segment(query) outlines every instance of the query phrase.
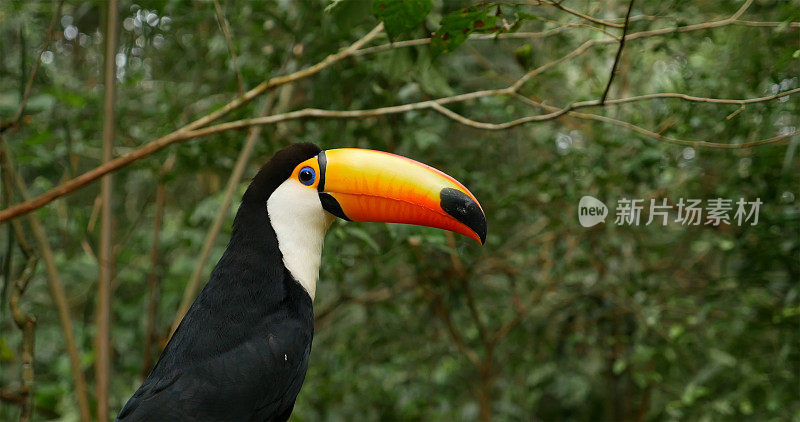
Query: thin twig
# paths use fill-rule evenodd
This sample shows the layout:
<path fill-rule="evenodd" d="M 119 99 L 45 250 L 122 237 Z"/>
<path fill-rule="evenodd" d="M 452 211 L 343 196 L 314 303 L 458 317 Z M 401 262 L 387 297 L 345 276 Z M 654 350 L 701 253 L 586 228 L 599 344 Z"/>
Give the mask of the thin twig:
<path fill-rule="evenodd" d="M 228 22 L 218 0 L 213 0 L 218 21 L 221 28 L 224 34 L 229 52 L 231 56 L 232 63 L 237 79 L 237 90 L 240 96 L 244 94 L 244 87 L 242 75 L 237 63 L 237 55 L 236 55 Z"/>
<path fill-rule="evenodd" d="M 543 1 L 540 3 L 552 6 L 570 14 L 574 15 L 588 21 L 605 26 L 613 27 L 618 28 L 622 28 L 622 25 L 602 20 L 576 11 L 568 8 L 560 4 L 560 2 Z"/>
<path fill-rule="evenodd" d="M 36 319 L 31 315 L 21 310 L 18 303 L 26 290 L 39 258 L 34 255 L 29 257 L 22 273 L 19 278 L 13 285 L 9 303 L 12 316 L 15 323 L 22 332 L 22 350 L 20 360 L 22 368 L 22 385 L 20 393 L 23 399 L 20 422 L 31 420 L 34 406 L 34 350 Z"/>
<path fill-rule="evenodd" d="M 209 230 L 206 235 L 201 251 L 200 258 L 195 264 L 194 270 L 185 288 L 181 302 L 173 319 L 169 337 L 173 334 L 194 300 L 200 286 L 211 250 L 227 216 L 234 193 L 240 182 L 253 150 L 260 137 L 262 127 L 254 126 L 250 130 L 246 141 L 238 157 L 227 183 L 222 203 Z M 275 96 L 273 91 L 265 100 L 259 114 L 267 115 L 272 107 Z M 283 86 L 283 89 L 290 89 L 291 84 Z"/>
<path fill-rule="evenodd" d="M 552 243 L 556 236 L 551 236 L 546 238 L 539 250 L 539 254 L 544 257 L 544 261 L 541 267 L 540 272 L 547 283 L 546 285 L 542 286 L 531 293 L 526 302 L 522 303 L 511 303 L 517 312 L 512 319 L 505 322 L 499 329 L 495 331 L 491 338 L 490 343 L 494 346 L 502 339 L 526 317 L 531 306 L 539 302 L 543 296 L 550 288 L 554 284 L 554 280 L 549 276 L 549 272 L 553 264 L 553 259 L 548 255 L 552 254 Z"/>
<path fill-rule="evenodd" d="M 13 392 L 9 390 L 0 389 L 0 401 L 17 404 L 21 404 L 25 399 L 18 393 Z M 57 413 L 46 407 L 36 404 L 34 404 L 36 412 L 41 414 L 49 419 L 61 419 L 61 415 Z"/>
<path fill-rule="evenodd" d="M 37 197 L 6 209 L 0 212 L 0 223 L 39 208 L 59 197 L 67 194 L 105 174 L 151 154 L 169 145 L 195 138 L 231 130 L 241 129 L 256 125 L 264 125 L 304 118 L 328 118 L 335 119 L 368 118 L 425 109 L 433 109 L 458 122 L 475 128 L 489 130 L 501 130 L 527 123 L 552 120 L 580 108 L 601 106 L 598 101 L 578 102 L 563 108 L 549 107 L 550 113 L 543 115 L 529 116 L 499 124 L 478 122 L 464 117 L 443 107 L 443 105 L 492 96 L 515 94 L 514 87 L 519 86 L 519 80 L 513 86 L 501 89 L 480 91 L 432 100 L 374 109 L 341 111 L 316 109 L 310 108 L 258 118 L 245 119 L 220 124 L 193 131 L 176 133 L 152 142 L 132 151 L 126 155 L 86 173 L 59 186 Z M 675 93 L 660 93 L 620 99 L 609 100 L 602 106 L 662 98 L 674 98 L 694 102 L 729 104 L 747 104 L 767 101 L 798 93 L 800 89 L 794 89 L 771 96 L 748 99 L 720 99 L 699 97 Z M 791 135 L 785 135 L 749 143 L 735 144 L 677 140 L 660 136 L 656 139 L 679 144 L 685 144 L 715 148 L 748 148 L 763 144 L 777 142 Z M 553 66 L 548 64 L 540 67 L 523 77 L 527 79 Z M 585 44 L 568 55 L 572 57 L 585 50 Z M 600 119 L 602 116 L 575 114 L 585 118 Z M 606 122 L 621 123 L 607 118 Z"/>
<path fill-rule="evenodd" d="M 611 38 L 618 39 L 618 37 L 604 28 L 599 27 L 581 22 L 577 23 L 562 22 L 549 19 L 545 19 L 546 22 L 558 25 L 559 27 L 578 28 L 584 28 L 589 29 L 593 31 L 601 33 L 610 37 Z"/>
<path fill-rule="evenodd" d="M 490 123 L 478 122 L 460 115 L 444 107 L 445 104 L 456 103 L 478 98 L 503 95 L 516 95 L 513 86 L 501 89 L 480 91 L 432 100 L 374 109 L 339 111 L 335 110 L 305 109 L 258 118 L 246 119 L 223 123 L 187 133 L 186 137 L 200 137 L 230 130 L 240 129 L 256 125 L 272 124 L 284 121 L 305 118 L 326 118 L 335 119 L 370 118 L 425 109 L 432 109 L 458 122 L 474 128 L 489 130 L 502 130 L 528 123 L 552 120 L 570 113 L 579 108 L 602 106 L 596 100 L 576 103 L 563 108 L 547 106 L 548 114 L 529 116 L 502 123 Z M 674 98 L 694 102 L 733 104 L 764 102 L 790 95 L 800 92 L 800 88 L 770 96 L 743 100 L 705 98 L 673 93 L 653 94 L 607 101 L 605 106 L 661 98 Z M 745 144 L 701 143 L 705 146 L 724 148 L 743 148 L 750 147 Z M 670 137 L 660 139 L 670 142 Z M 685 141 L 694 144 L 696 141 Z"/>
<path fill-rule="evenodd" d="M 113 292 L 112 281 L 114 271 L 113 226 L 112 193 L 113 194 L 112 174 L 106 174 L 101 181 L 101 229 L 98 255 L 99 272 L 97 290 L 97 307 L 96 320 L 97 332 L 95 336 L 95 372 L 97 415 L 98 420 L 105 421 L 110 420 L 109 403 L 109 394 L 111 379 L 111 324 L 112 317 L 111 308 Z M 115 131 L 115 99 L 117 31 L 118 5 L 117 0 L 109 0 L 107 5 L 105 39 L 104 76 L 103 152 L 103 160 L 106 164 L 113 159 Z"/>
<path fill-rule="evenodd" d="M 316 65 L 289 75 L 270 79 L 219 109 L 171 133 L 144 145 L 112 161 L 99 166 L 48 191 L 32 199 L 0 211 L 0 223 L 39 208 L 92 182 L 105 174 L 119 169 L 175 143 L 214 132 L 194 130 L 207 125 L 246 103 L 262 93 L 274 87 L 310 76 L 338 61 L 345 57 L 359 55 L 359 49 L 380 32 L 383 26 L 379 25 L 360 40 L 338 53 L 332 55 Z M 217 129 L 225 130 L 257 124 L 264 124 L 304 117 L 326 117 L 335 118 L 368 117 L 372 115 L 389 114 L 396 112 L 396 107 L 381 108 L 381 113 L 363 114 L 363 110 L 352 116 L 345 112 L 332 112 L 310 109 L 286 114 L 271 120 L 243 120 L 231 125 L 218 125 Z M 686 26 L 639 32 L 626 36 L 627 40 L 649 37 L 671 33 L 709 29 L 737 23 L 736 18 L 753 2 L 749 0 L 730 18 L 718 21 Z M 576 56 L 596 45 L 617 42 L 613 39 L 588 41 L 566 56 L 531 71 L 517 82 L 520 87 L 531 78 L 558 63 Z M 453 102 L 486 96 L 490 93 L 504 94 L 506 90 L 487 90 L 448 98 Z M 408 108 L 404 111 L 426 108 L 433 108 L 431 104 L 423 102 Z M 753 144 L 741 144 L 734 146 L 722 146 L 722 148 L 743 148 L 761 144 L 757 142 Z M 758 141 L 765 143 L 775 142 L 775 139 Z M 713 147 L 718 144 L 709 143 L 699 144 Z M 773 26 L 788 25 L 776 21 Z M 422 39 L 426 44 L 430 39 Z M 187 132 L 193 132 L 191 136 L 187 136 Z M 793 28 L 795 23 L 789 23 Z"/>
<path fill-rule="evenodd" d="M 540 32 L 517 32 L 494 34 L 471 34 L 469 37 L 470 40 L 484 40 L 507 39 L 530 39 L 545 38 L 570 29 L 575 26 L 564 25 L 556 28 Z M 417 39 L 398 41 L 360 49 L 354 52 L 353 56 L 362 56 L 392 50 L 414 46 L 427 45 L 431 43 L 431 38 Z"/>
<path fill-rule="evenodd" d="M 752 5 L 753 0 L 746 0 L 744 4 L 733 15 L 728 18 L 716 21 L 700 23 L 691 25 L 637 32 L 627 37 L 627 40 L 631 40 L 648 37 L 673 33 L 681 33 L 714 28 L 735 24 L 744 24 L 736 20 Z M 785 23 L 775 23 L 775 26 L 779 26 Z M 795 27 L 793 24 L 789 26 Z"/>
<path fill-rule="evenodd" d="M 472 292 L 467 273 L 459 256 L 456 251 L 455 241 L 455 237 L 452 232 L 445 232 L 446 241 L 448 245 L 451 264 L 463 288 L 471 315 L 478 329 L 480 337 L 482 342 L 486 343 L 487 339 L 487 331 L 479 312 Z"/>
<path fill-rule="evenodd" d="M 69 357 L 73 377 L 74 389 L 78 404 L 80 418 L 81 422 L 89 422 L 91 418 L 88 396 L 88 388 L 81 365 L 79 352 L 75 340 L 72 319 L 65 289 L 58 273 L 53 252 L 46 234 L 42 225 L 36 214 L 29 214 L 28 218 L 39 253 L 44 260 L 48 279 L 48 285 L 52 299 L 57 309 L 59 318 L 65 338 L 65 348 Z M 0 135 L 0 156 L 2 166 L 7 169 L 12 175 L 18 191 L 24 201 L 29 198 L 26 186 L 18 172 L 14 170 L 13 162 L 8 154 L 8 149 L 5 140 Z"/>
<path fill-rule="evenodd" d="M 157 314 L 157 307 L 159 295 L 158 281 L 160 277 L 160 243 L 162 224 L 166 200 L 166 190 L 165 177 L 171 170 L 176 160 L 175 155 L 171 154 L 163 164 L 158 174 L 158 183 L 156 189 L 156 207 L 153 226 L 153 240 L 150 257 L 150 270 L 147 285 L 147 303 L 144 353 L 141 374 L 143 379 L 147 376 L 152 368 L 152 346 L 156 340 L 155 329 Z"/>
<path fill-rule="evenodd" d="M 616 54 L 611 70 L 608 82 L 600 101 L 600 105 L 605 104 L 605 102 L 617 71 L 618 66 L 624 47 L 627 33 L 629 26 L 629 22 L 631 13 L 635 0 L 631 0 L 627 11 L 624 23 L 622 36 L 619 43 L 619 47 Z"/>
<path fill-rule="evenodd" d="M 795 28 L 800 28 L 800 22 L 756 21 L 732 20 L 728 18 L 723 20 L 683 26 L 663 28 L 635 33 L 627 36 L 626 40 L 630 40 L 674 33 L 681 33 L 714 28 L 729 25 L 735 25 L 768 28 L 782 27 Z M 469 40 L 523 39 L 532 39 L 545 38 L 580 26 L 576 24 L 563 24 L 563 26 L 540 32 L 517 32 L 496 34 L 473 34 L 469 36 Z M 430 44 L 432 38 L 422 38 L 388 43 L 364 48 L 355 52 L 352 56 L 359 56 L 403 48 Z M 610 38 L 603 40 L 594 40 L 592 44 L 604 44 L 618 42 L 620 38 L 609 33 Z M 636 21 L 635 17 L 631 17 L 630 22 Z"/>
<path fill-rule="evenodd" d="M 283 76 L 275 77 L 268 80 L 238 97 L 219 109 L 200 118 L 168 134 L 111 161 L 107 162 L 44 193 L 34 198 L 0 212 L 0 222 L 24 214 L 41 207 L 96 180 L 104 175 L 126 166 L 140 159 L 150 155 L 176 142 L 186 140 L 185 133 L 205 126 L 217 120 L 232 111 L 241 107 L 270 89 L 311 76 L 353 54 L 382 31 L 383 25 L 379 24 L 363 37 L 346 48 L 334 54 L 330 55 L 320 62 L 308 68 Z"/>
<path fill-rule="evenodd" d="M 744 111 L 745 107 L 745 104 L 741 104 L 741 106 L 736 110 L 727 116 L 726 115 L 726 120 L 730 120 L 731 119 L 743 111 Z"/>
<path fill-rule="evenodd" d="M 477 366 L 481 365 L 478 355 L 464 343 L 455 327 L 449 314 L 443 304 L 443 297 L 428 287 L 423 285 L 423 289 L 428 295 L 435 312 L 445 325 L 450 335 L 457 347 L 471 362 Z"/>
<path fill-rule="evenodd" d="M 60 0 L 57 6 L 56 10 L 46 34 L 45 40 L 38 54 L 31 73 L 29 77 L 18 109 L 15 115 L 11 120 L 0 125 L 0 133 L 4 132 L 8 129 L 17 125 L 23 114 L 32 89 L 34 79 L 40 65 L 42 55 L 49 45 L 60 17 L 64 0 Z"/>
<path fill-rule="evenodd" d="M 685 140 L 667 137 L 657 133 L 626 122 L 600 115 L 581 113 L 570 110 L 567 114 L 572 117 L 588 120 L 594 120 L 612 124 L 632 130 L 654 139 L 665 142 L 696 147 L 705 147 L 723 149 L 743 149 L 785 141 L 794 136 L 800 134 L 800 130 L 795 131 L 779 135 L 769 138 L 737 144 L 732 144 L 719 142 L 699 141 Z M 560 111 L 560 109 L 537 102 L 531 99 L 518 94 L 513 94 L 520 100 L 532 106 L 553 112 L 554 113 Z"/>
<path fill-rule="evenodd" d="M 326 307 L 315 313 L 314 320 L 315 332 L 324 327 L 330 320 L 335 311 L 345 304 L 372 304 L 396 298 L 399 293 L 405 291 L 415 283 L 414 278 L 407 278 L 393 284 L 391 288 L 384 286 L 372 289 L 358 296 L 353 297 L 349 296 L 342 296 L 332 301 Z"/>

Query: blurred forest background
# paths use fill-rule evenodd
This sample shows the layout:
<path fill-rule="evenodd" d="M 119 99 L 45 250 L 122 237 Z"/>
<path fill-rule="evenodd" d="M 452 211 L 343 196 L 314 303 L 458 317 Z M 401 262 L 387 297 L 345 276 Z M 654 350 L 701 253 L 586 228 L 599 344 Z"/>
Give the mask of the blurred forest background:
<path fill-rule="evenodd" d="M 5 1 L 0 2 L 0 133 L 3 156 L 3 209 L 67 183 L 70 194 L 0 224 L 0 420 L 19 418 L 81 420 L 113 418 L 155 362 L 182 304 L 203 284 L 227 243 L 234 211 L 250 177 L 278 149 L 293 142 L 312 141 L 324 148 L 361 147 L 394 152 L 428 163 L 464 182 L 482 203 L 490 225 L 485 247 L 438 230 L 396 225 L 334 223 L 327 237 L 315 306 L 317 328 L 308 374 L 292 420 L 800 420 L 800 101 L 800 5 L 797 1 L 643 0 L 632 2 L 583 0 L 488 3 L 415 0 L 400 4 L 390 0 L 231 1 L 120 0 L 112 24 L 118 39 L 105 65 L 109 6 L 105 1 Z M 668 225 L 637 225 L 614 224 L 614 205 L 621 198 L 665 199 L 674 206 L 681 198 L 762 200 L 758 224 L 680 225 L 673 211 Z M 578 224 L 577 205 L 582 195 L 596 196 L 611 208 L 607 222 L 588 229 Z M 70 180 L 126 153 L 130 159 L 115 167 L 106 193 L 97 182 L 77 190 Z M 274 115 L 253 128 L 241 119 Z M 659 93 L 680 93 L 691 97 L 663 96 L 615 100 Z M 380 110 L 334 114 L 308 110 Z M 117 87 L 106 96 L 106 77 Z M 617 63 L 623 31 L 628 35 Z"/>

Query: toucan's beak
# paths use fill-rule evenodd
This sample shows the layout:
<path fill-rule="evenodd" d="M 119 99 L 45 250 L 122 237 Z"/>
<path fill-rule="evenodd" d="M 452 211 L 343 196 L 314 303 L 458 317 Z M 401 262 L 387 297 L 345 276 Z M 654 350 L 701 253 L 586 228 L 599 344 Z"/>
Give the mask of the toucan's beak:
<path fill-rule="evenodd" d="M 458 181 L 442 172 L 419 162 L 393 154 L 365 149 L 345 148 L 323 151 L 317 157 L 321 176 L 318 186 L 319 194 L 324 208 L 329 212 L 343 219 L 364 222 L 386 222 L 412 224 L 439 228 L 459 233 L 484 243 L 486 236 L 486 220 L 484 212 L 475 197 Z"/>

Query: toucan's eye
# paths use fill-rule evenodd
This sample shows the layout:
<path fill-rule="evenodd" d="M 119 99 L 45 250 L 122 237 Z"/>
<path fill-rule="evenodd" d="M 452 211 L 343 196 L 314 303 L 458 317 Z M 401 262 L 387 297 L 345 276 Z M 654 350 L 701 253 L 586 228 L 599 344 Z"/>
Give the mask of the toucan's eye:
<path fill-rule="evenodd" d="M 315 180 L 316 176 L 314 169 L 310 167 L 305 167 L 300 170 L 298 178 L 302 184 L 309 186 L 313 184 Z"/>

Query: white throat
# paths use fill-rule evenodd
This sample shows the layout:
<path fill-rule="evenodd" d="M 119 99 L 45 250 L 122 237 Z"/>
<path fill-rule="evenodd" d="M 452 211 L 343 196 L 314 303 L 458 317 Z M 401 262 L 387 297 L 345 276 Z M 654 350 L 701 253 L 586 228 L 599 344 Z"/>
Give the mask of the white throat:
<path fill-rule="evenodd" d="M 316 284 L 318 280 L 323 242 L 325 234 L 334 217 L 323 209 L 316 189 L 304 185 L 292 178 L 285 181 L 274 191 L 267 201 L 267 209 L 272 226 L 277 236 L 279 248 L 283 258 L 283 262 L 291 274 L 303 287 L 313 301 L 315 297 Z"/>

